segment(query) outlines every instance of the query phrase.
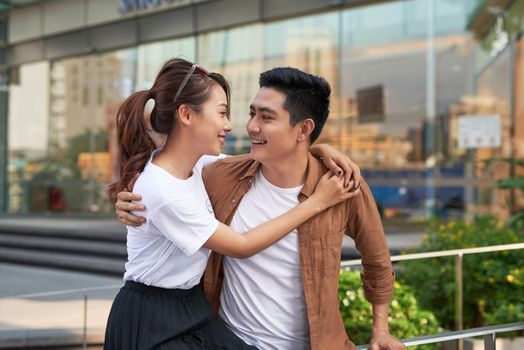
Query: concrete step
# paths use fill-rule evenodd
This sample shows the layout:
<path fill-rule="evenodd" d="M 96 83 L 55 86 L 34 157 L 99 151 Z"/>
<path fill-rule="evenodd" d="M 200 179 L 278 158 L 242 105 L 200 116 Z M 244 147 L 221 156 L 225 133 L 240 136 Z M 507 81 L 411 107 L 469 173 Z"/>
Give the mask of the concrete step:
<path fill-rule="evenodd" d="M 87 272 L 110 276 L 121 277 L 124 272 L 125 258 L 112 258 L 97 256 L 82 255 L 74 252 L 68 253 L 58 252 L 42 251 L 20 247 L 0 247 L 0 261 L 34 266 L 49 267 L 73 271 Z"/>
<path fill-rule="evenodd" d="M 73 271 L 79 271 L 121 277 L 124 271 L 124 265 L 127 258 L 126 245 L 126 228 L 115 219 L 101 218 L 80 218 L 24 217 L 14 217 L 0 218 L 0 261 L 36 266 L 50 267 Z"/>
<path fill-rule="evenodd" d="M 18 234 L 0 233 L 0 247 L 9 248 L 25 249 L 51 252 L 74 253 L 90 256 L 97 256 L 117 258 L 119 260 L 127 258 L 127 254 L 125 242 L 100 241 L 62 238 Z"/>
<path fill-rule="evenodd" d="M 78 228 L 72 227 L 59 227 L 55 228 L 47 226 L 32 226 L 12 225 L 0 224 L 0 235 L 5 234 L 21 236 L 48 237 L 71 239 L 99 241 L 106 242 L 126 242 L 126 232 L 124 228 L 120 230 L 106 230 L 94 229 L 92 230 L 87 227 L 82 227 Z"/>

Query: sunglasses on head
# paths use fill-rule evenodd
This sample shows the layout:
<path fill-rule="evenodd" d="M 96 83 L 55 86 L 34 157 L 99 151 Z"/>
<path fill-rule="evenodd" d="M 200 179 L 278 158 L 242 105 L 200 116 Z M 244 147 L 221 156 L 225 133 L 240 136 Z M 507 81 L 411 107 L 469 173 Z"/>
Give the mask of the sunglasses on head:
<path fill-rule="evenodd" d="M 209 73 L 206 69 L 195 63 L 191 67 L 189 71 L 185 77 L 177 91 L 173 100 L 174 104 L 175 103 L 189 80 L 194 72 L 198 72 L 198 73 L 206 76 L 210 74 Z"/>

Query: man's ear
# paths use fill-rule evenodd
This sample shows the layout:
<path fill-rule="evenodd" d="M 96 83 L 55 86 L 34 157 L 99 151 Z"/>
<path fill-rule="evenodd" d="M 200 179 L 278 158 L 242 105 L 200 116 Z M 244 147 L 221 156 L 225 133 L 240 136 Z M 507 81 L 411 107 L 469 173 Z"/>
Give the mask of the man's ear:
<path fill-rule="evenodd" d="M 297 136 L 297 141 L 301 142 L 306 141 L 308 141 L 310 135 L 313 131 L 315 127 L 315 123 L 312 118 L 308 118 L 303 121 L 302 121 L 300 126 L 299 133 Z"/>
<path fill-rule="evenodd" d="M 183 104 L 179 106 L 177 112 L 178 112 L 177 115 L 178 118 L 182 124 L 183 125 L 190 125 L 191 123 L 191 110 L 188 105 Z"/>

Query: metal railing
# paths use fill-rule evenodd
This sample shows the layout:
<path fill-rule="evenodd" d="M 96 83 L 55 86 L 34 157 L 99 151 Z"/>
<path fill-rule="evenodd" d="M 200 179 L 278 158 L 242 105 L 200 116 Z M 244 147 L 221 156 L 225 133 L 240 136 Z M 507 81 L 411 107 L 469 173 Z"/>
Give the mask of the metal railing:
<path fill-rule="evenodd" d="M 420 345 L 445 342 L 480 336 L 484 336 L 484 350 L 496 350 L 496 346 L 495 342 L 497 333 L 501 333 L 515 331 L 524 330 L 524 322 L 504 324 L 457 331 L 447 332 L 411 338 L 401 339 L 402 343 L 408 347 Z M 87 329 L 88 292 L 92 292 L 114 290 L 121 287 L 121 285 L 105 285 L 105 286 L 49 292 L 18 295 L 3 298 L 34 298 L 54 296 L 60 296 L 70 294 L 75 294 L 79 293 L 83 294 L 83 335 L 81 345 L 85 350 L 90 345 L 102 345 L 100 344 L 88 344 Z M 369 344 L 357 346 L 357 350 L 368 350 Z"/>
<path fill-rule="evenodd" d="M 506 251 L 511 250 L 524 249 L 524 243 L 512 244 L 491 246 L 440 251 L 399 255 L 390 257 L 392 262 L 423 259 L 439 257 L 455 256 L 455 281 L 456 285 L 455 294 L 455 324 L 458 331 L 463 330 L 463 256 L 468 254 L 489 253 L 500 251 Z M 361 265 L 361 259 L 341 261 L 341 268 Z"/>
<path fill-rule="evenodd" d="M 500 325 L 475 328 L 459 331 L 446 332 L 437 334 L 405 339 L 401 340 L 407 347 L 426 344 L 439 343 L 456 340 L 460 340 L 473 337 L 483 336 L 484 340 L 484 350 L 496 350 L 496 334 L 501 333 L 515 331 L 524 330 L 524 322 L 517 322 L 519 323 L 502 324 Z M 357 350 L 367 350 L 370 345 L 363 345 L 357 346 Z"/>
<path fill-rule="evenodd" d="M 436 334 L 402 340 L 406 346 L 411 346 L 443 342 L 455 340 L 461 340 L 465 338 L 477 336 L 484 336 L 485 346 L 486 350 L 495 350 L 495 334 L 500 333 L 518 330 L 524 330 L 524 322 L 461 330 L 463 326 L 462 321 L 463 286 L 462 261 L 464 255 L 521 249 L 524 249 L 524 243 L 513 244 L 461 249 L 410 254 L 400 255 L 391 257 L 392 262 L 450 256 L 455 256 L 455 280 L 457 284 L 457 289 L 455 305 L 456 305 L 456 320 L 460 329 L 456 331 Z M 85 349 L 88 345 L 87 332 L 87 323 L 88 301 L 89 293 L 102 291 L 115 290 L 121 287 L 121 284 L 118 285 L 106 285 L 98 287 L 74 289 L 51 292 L 25 294 L 2 297 L 0 299 L 13 298 L 36 298 L 54 296 L 61 296 L 69 294 L 83 294 L 83 337 L 82 344 Z M 341 261 L 341 268 L 347 268 L 361 265 L 361 259 Z M 357 347 L 358 350 L 362 350 L 367 349 L 367 345 L 362 345 Z"/>

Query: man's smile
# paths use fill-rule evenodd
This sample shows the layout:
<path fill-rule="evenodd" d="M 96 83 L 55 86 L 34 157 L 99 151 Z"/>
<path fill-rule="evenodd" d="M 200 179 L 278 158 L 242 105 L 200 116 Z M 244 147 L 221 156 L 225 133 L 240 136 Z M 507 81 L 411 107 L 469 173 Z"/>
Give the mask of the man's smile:
<path fill-rule="evenodd" d="M 267 141 L 262 139 L 251 137 L 250 140 L 251 138 L 251 143 L 254 145 L 263 145 L 267 143 Z"/>

